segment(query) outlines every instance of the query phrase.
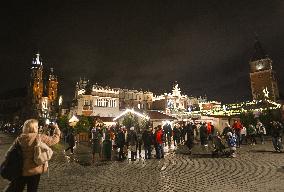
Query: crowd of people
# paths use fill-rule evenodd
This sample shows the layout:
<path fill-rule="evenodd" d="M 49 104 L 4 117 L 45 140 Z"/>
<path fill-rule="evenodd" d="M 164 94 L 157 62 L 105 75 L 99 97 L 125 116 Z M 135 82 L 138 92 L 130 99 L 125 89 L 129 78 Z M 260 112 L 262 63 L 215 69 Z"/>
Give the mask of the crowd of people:
<path fill-rule="evenodd" d="M 101 160 L 111 160 L 116 158 L 121 161 L 127 159 L 129 152 L 131 161 L 134 161 L 142 157 L 143 148 L 145 160 L 154 158 L 161 159 L 165 157 L 164 149 L 165 145 L 169 148 L 176 146 L 185 145 L 189 149 L 190 153 L 195 144 L 199 142 L 203 150 L 208 150 L 209 146 L 213 147 L 212 154 L 224 154 L 232 157 L 236 157 L 236 152 L 237 148 L 244 144 L 256 145 L 258 136 L 261 144 L 265 143 L 266 128 L 258 119 L 256 124 L 249 124 L 247 128 L 242 125 L 240 121 L 235 121 L 231 127 L 228 122 L 220 134 L 211 122 L 200 122 L 198 123 L 193 121 L 188 123 L 176 124 L 172 128 L 171 124 L 159 125 L 153 128 L 151 127 L 142 130 L 137 127 L 133 127 L 127 128 L 123 126 L 115 126 L 107 128 L 103 126 L 95 126 L 90 129 L 92 151 L 93 157 L 93 162 Z M 39 165 L 34 162 L 33 157 L 33 149 L 39 143 L 38 139 L 49 146 L 53 145 L 59 142 L 60 136 L 60 130 L 56 123 L 44 127 L 38 126 L 38 120 L 31 119 L 26 121 L 22 127 L 22 131 L 15 141 L 12 146 L 18 143 L 22 149 L 23 157 L 23 171 L 21 176 L 11 182 L 5 191 L 22 191 L 26 184 L 28 191 L 36 191 L 38 186 L 41 174 L 47 171 L 47 164 Z M 281 122 L 277 121 L 272 121 L 270 127 L 270 133 L 273 145 L 276 152 L 282 152 L 283 148 L 282 143 L 283 126 Z M 64 152 L 71 150 L 72 154 L 75 144 L 75 134 L 71 130 L 66 138 L 69 146 Z M 10 147 L 9 151 L 14 149 Z M 227 149 L 230 149 L 226 152 L 223 152 Z M 156 152 L 153 154 L 153 149 Z"/>
<path fill-rule="evenodd" d="M 228 149 L 228 156 L 232 157 L 236 157 L 236 150 L 243 145 L 254 145 L 258 143 L 256 138 L 259 138 L 259 143 L 264 144 L 264 137 L 267 133 L 265 127 L 258 119 L 255 125 L 251 124 L 246 128 L 240 121 L 236 121 L 231 125 L 227 123 L 221 134 L 211 122 L 192 122 L 180 124 L 176 124 L 172 127 L 169 123 L 164 125 L 160 125 L 154 128 L 150 127 L 148 129 L 142 130 L 133 127 L 127 128 L 123 126 L 114 126 L 110 127 L 96 126 L 91 129 L 91 143 L 94 162 L 100 160 L 111 160 L 116 158 L 119 160 L 127 159 L 129 151 L 132 162 L 142 157 L 141 153 L 143 148 L 145 153 L 144 156 L 145 159 L 150 159 L 154 157 L 158 159 L 164 158 L 164 147 L 173 148 L 177 146 L 183 145 L 187 146 L 190 154 L 195 144 L 200 143 L 201 148 L 206 151 L 213 148 L 215 151 Z M 273 121 L 271 124 L 271 133 L 273 145 L 277 152 L 282 152 L 282 137 L 283 127 L 281 123 L 277 121 Z M 75 136 L 72 134 L 68 136 L 69 147 L 65 151 L 71 149 L 72 154 L 75 143 Z"/>

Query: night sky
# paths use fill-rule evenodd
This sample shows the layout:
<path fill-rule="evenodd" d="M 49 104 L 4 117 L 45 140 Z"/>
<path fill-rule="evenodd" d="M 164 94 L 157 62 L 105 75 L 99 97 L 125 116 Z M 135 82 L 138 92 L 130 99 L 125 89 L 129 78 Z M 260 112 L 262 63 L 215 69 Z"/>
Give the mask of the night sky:
<path fill-rule="evenodd" d="M 143 1 L 86 1 L 82 0 L 50 1 L 14 1 L 7 5 L 1 5 L 0 57 L 0 79 L 2 92 L 15 88 L 24 87 L 27 81 L 32 58 L 39 49 L 47 73 L 50 67 L 54 67 L 60 83 L 60 92 L 66 98 L 71 99 L 74 94 L 75 83 L 82 76 L 100 84 L 123 88 L 149 90 L 155 93 L 170 92 L 173 84 L 177 80 L 184 94 L 195 96 L 206 95 L 211 100 L 217 100 L 225 102 L 233 102 L 251 99 L 249 76 L 249 60 L 253 53 L 254 38 L 256 33 L 267 53 L 274 62 L 273 66 L 278 74 L 280 91 L 284 89 L 283 65 L 284 61 L 284 1 L 278 0 L 254 0 L 232 1 L 228 0 L 208 1 L 195 0 L 179 1 L 167 0 Z"/>

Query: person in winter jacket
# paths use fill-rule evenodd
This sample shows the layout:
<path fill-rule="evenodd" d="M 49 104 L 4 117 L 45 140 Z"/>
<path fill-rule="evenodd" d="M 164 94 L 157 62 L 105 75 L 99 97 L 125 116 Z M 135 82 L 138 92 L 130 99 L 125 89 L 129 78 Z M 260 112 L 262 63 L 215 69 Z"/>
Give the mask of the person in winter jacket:
<path fill-rule="evenodd" d="M 102 145 L 102 133 L 100 131 L 99 127 L 95 128 L 94 127 L 91 131 L 92 137 L 92 150 L 93 158 L 93 162 L 94 164 L 96 157 L 96 153 L 99 157 L 100 160 L 102 157 L 101 153 Z"/>
<path fill-rule="evenodd" d="M 153 139 L 154 139 L 154 135 L 151 128 L 148 128 L 150 129 L 144 131 L 142 135 L 142 139 L 144 144 L 145 155 L 145 159 L 151 159 L 152 145 L 154 144 Z"/>
<path fill-rule="evenodd" d="M 244 140 L 246 144 L 248 144 L 247 135 L 247 131 L 246 127 L 243 127 L 242 131 L 241 129 L 241 143 L 243 146 L 244 142 L 243 144 Z"/>
<path fill-rule="evenodd" d="M 118 149 L 119 150 L 118 159 L 121 160 L 125 159 L 124 149 L 125 141 L 125 135 L 123 131 L 123 128 L 120 128 L 118 131 L 118 132 L 115 138 L 115 142 Z"/>
<path fill-rule="evenodd" d="M 214 132 L 215 130 L 213 124 L 210 122 L 207 123 L 207 128 L 208 140 L 212 141 L 213 135 L 214 137 Z"/>
<path fill-rule="evenodd" d="M 195 132 L 197 128 L 196 125 L 191 122 L 186 126 L 185 132 L 187 136 L 187 138 L 185 142 L 185 144 L 188 148 L 189 150 L 190 155 L 191 153 L 191 151 L 194 145 L 194 130 Z"/>
<path fill-rule="evenodd" d="M 232 129 L 229 123 L 227 121 L 225 128 L 223 130 L 221 135 L 224 137 L 227 137 L 227 133 L 230 132 L 232 132 Z"/>
<path fill-rule="evenodd" d="M 175 146 L 180 144 L 181 132 L 181 131 L 178 126 L 175 125 L 173 131 L 173 136 L 174 146 Z"/>
<path fill-rule="evenodd" d="M 110 128 L 107 128 L 105 129 L 104 138 L 102 151 L 102 155 L 104 159 L 105 160 L 111 160 L 112 158 L 112 136 L 113 134 Z"/>
<path fill-rule="evenodd" d="M 232 127 L 237 137 L 237 147 L 240 147 L 241 141 L 241 131 L 243 127 L 241 123 L 240 122 L 236 120 L 233 125 Z"/>
<path fill-rule="evenodd" d="M 256 132 L 257 134 L 255 126 L 252 124 L 250 124 L 247 129 L 247 134 L 250 139 L 251 143 L 251 145 L 253 145 L 257 144 L 256 139 Z"/>
<path fill-rule="evenodd" d="M 67 142 L 69 146 L 64 150 L 64 153 L 70 149 L 71 150 L 71 154 L 75 153 L 74 152 L 75 142 L 75 136 L 72 130 L 68 133 L 67 140 Z"/>
<path fill-rule="evenodd" d="M 168 142 L 165 142 L 166 146 L 168 143 L 169 149 L 171 145 L 172 130 L 171 125 L 167 123 L 168 124 L 166 124 L 163 126 L 164 140 Z"/>
<path fill-rule="evenodd" d="M 272 124 L 271 131 L 272 141 L 274 148 L 276 151 L 277 152 L 282 152 L 283 148 L 282 141 L 283 130 L 283 126 L 280 122 L 276 121 L 273 121 Z"/>
<path fill-rule="evenodd" d="M 137 142 L 137 135 L 134 129 L 134 127 L 131 127 L 129 133 L 127 135 L 127 145 L 128 145 L 131 152 L 131 161 L 135 161 L 137 156 L 137 152 L 136 148 Z"/>
<path fill-rule="evenodd" d="M 143 157 L 141 155 L 141 151 L 143 142 L 142 137 L 142 131 L 141 133 L 140 129 L 138 129 L 137 135 L 137 139 L 136 152 L 138 149 L 139 158 Z"/>
<path fill-rule="evenodd" d="M 264 135 L 266 135 L 266 129 L 264 125 L 259 121 L 261 120 L 257 120 L 256 129 L 261 141 L 261 144 L 264 144 Z"/>
<path fill-rule="evenodd" d="M 199 133 L 200 133 L 200 137 L 201 145 L 204 147 L 208 147 L 208 133 L 207 129 L 206 124 L 207 123 L 203 122 L 200 128 Z"/>
<path fill-rule="evenodd" d="M 38 134 L 38 121 L 35 119 L 30 119 L 25 121 L 22 131 L 22 133 L 17 139 L 21 147 L 23 156 L 23 167 L 22 176 L 12 181 L 9 185 L 4 191 L 9 192 L 20 192 L 24 191 L 25 185 L 27 185 L 27 192 L 36 192 L 39 184 L 41 174 L 47 171 L 47 164 L 42 165 L 38 165 L 33 161 L 34 155 L 34 148 L 37 143 L 38 137 L 44 143 L 50 146 L 54 145 L 58 143 L 60 139 L 60 131 L 57 124 L 53 124 L 54 130 L 53 136 L 48 136 L 44 134 Z"/>
<path fill-rule="evenodd" d="M 155 134 L 155 140 L 157 147 L 157 159 L 165 158 L 164 157 L 163 141 L 164 135 L 161 125 L 159 125 L 157 129 L 157 132 Z"/>
<path fill-rule="evenodd" d="M 236 157 L 236 150 L 237 144 L 237 140 L 236 136 L 237 137 L 235 133 L 234 134 L 234 130 L 233 132 L 229 132 L 227 133 L 228 137 L 228 140 L 227 140 L 229 148 L 230 148 L 230 156 L 232 157 Z"/>

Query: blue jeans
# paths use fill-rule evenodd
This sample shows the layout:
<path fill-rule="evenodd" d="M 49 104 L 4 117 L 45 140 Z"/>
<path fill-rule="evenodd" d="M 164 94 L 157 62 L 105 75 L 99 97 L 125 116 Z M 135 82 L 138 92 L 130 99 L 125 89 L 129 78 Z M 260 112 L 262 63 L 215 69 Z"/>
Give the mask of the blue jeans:
<path fill-rule="evenodd" d="M 164 157 L 164 153 L 163 144 L 157 144 L 157 158 L 159 159 Z"/>
<path fill-rule="evenodd" d="M 282 137 L 272 137 L 272 142 L 274 147 L 276 151 L 282 150 L 283 149 L 282 142 Z"/>

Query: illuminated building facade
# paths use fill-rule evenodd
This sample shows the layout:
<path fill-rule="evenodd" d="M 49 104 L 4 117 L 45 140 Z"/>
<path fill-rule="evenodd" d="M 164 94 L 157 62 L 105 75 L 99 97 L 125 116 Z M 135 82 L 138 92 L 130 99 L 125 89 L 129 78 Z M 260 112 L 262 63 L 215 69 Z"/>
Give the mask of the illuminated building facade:
<path fill-rule="evenodd" d="M 179 112 L 185 112 L 189 110 L 189 107 L 191 103 L 189 97 L 186 95 L 182 95 L 181 92 L 180 87 L 179 89 L 178 84 L 176 84 L 173 86 L 172 93 L 164 93 L 164 95 L 156 96 L 153 99 L 153 104 L 152 109 L 154 110 L 158 110 L 163 111 L 167 114 L 169 114 Z M 195 99 L 191 99 L 194 103 L 195 101 Z"/>
<path fill-rule="evenodd" d="M 119 113 L 119 92 L 109 87 L 103 87 L 96 84 L 91 87 L 89 86 L 89 82 L 88 80 L 80 79 L 80 81 L 76 83 L 75 98 L 75 105 L 72 110 L 72 113 L 78 115 L 91 116 L 110 117 L 114 117 L 118 115 Z"/>
<path fill-rule="evenodd" d="M 91 86 L 89 80 L 84 79 L 80 79 L 76 84 L 75 93 L 75 100 L 73 108 L 73 114 L 89 116 L 111 117 L 115 117 L 121 112 L 119 111 L 124 109 L 131 108 L 141 110 L 148 110 L 152 107 L 153 92 L 145 92 L 141 91 L 124 89 L 116 88 L 104 87 L 97 84 Z"/>

